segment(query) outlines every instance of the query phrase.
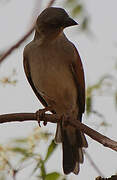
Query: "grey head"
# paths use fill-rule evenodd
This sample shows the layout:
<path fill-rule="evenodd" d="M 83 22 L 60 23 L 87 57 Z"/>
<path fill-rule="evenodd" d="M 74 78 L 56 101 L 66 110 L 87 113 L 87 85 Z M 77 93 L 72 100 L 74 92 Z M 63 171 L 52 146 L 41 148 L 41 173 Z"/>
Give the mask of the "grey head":
<path fill-rule="evenodd" d="M 55 7 L 51 7 L 47 8 L 38 16 L 36 24 L 38 28 L 42 27 L 43 26 L 45 28 L 60 28 L 64 29 L 65 27 L 77 25 L 78 23 L 76 22 L 71 18 L 70 17 L 64 9 Z"/>

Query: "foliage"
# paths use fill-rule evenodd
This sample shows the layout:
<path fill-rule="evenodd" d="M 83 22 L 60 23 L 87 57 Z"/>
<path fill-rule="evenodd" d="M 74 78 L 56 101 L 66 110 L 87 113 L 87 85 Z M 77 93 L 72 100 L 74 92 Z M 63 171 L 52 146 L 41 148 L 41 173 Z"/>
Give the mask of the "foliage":
<path fill-rule="evenodd" d="M 11 176 L 15 179 L 18 173 L 25 168 L 33 164 L 34 164 L 32 169 L 31 167 L 32 174 L 31 172 L 31 176 L 37 177 L 37 179 L 43 180 L 47 180 L 51 179 L 56 180 L 60 178 L 65 180 L 65 177 L 63 176 L 58 172 L 47 173 L 46 167 L 46 163 L 52 155 L 55 150 L 56 150 L 57 146 L 54 142 L 54 140 L 51 141 L 47 148 L 47 151 L 44 158 L 42 158 L 42 155 L 36 150 L 39 150 L 41 140 L 50 140 L 50 138 L 51 134 L 47 132 L 43 132 L 39 129 L 41 128 L 35 128 L 32 134 L 25 138 L 21 139 L 15 139 L 7 143 L 7 145 L 0 145 L 0 170 L 1 178 L 0 180 L 7 178 L 6 177 L 10 175 Z"/>
<path fill-rule="evenodd" d="M 16 179 L 17 174 L 25 168 L 31 165 L 32 164 L 34 164 L 32 169 L 31 176 L 34 176 L 38 178 L 36 179 L 46 180 L 50 180 L 48 179 L 55 180 L 60 179 L 60 178 L 65 180 L 66 178 L 67 177 L 63 176 L 58 172 L 48 172 L 46 168 L 46 164 L 49 159 L 53 154 L 57 147 L 53 140 L 52 140 L 48 146 L 46 146 L 47 150 L 47 151 L 44 157 L 43 157 L 41 151 L 40 153 L 36 150 L 38 149 L 39 151 L 40 147 L 41 140 L 46 140 L 50 141 L 51 134 L 47 132 L 43 132 L 39 129 L 41 128 L 36 128 L 33 133 L 29 136 L 25 138 L 21 139 L 16 139 L 11 141 L 6 144 L 8 145 L 0 145 L 0 180 L 5 180 L 9 175 Z M 116 77 L 115 77 L 111 74 L 107 74 L 100 78 L 97 82 L 92 85 L 89 85 L 87 89 L 86 110 L 86 111 L 88 118 L 93 113 L 101 118 L 104 117 L 101 113 L 94 109 L 94 95 L 97 94 L 103 94 L 103 95 L 108 93 L 112 95 L 114 97 L 114 101 L 117 108 L 117 94 Z M 63 5 L 64 7 L 69 9 L 71 14 L 76 19 L 79 15 L 80 16 L 81 22 L 81 30 L 84 31 L 88 31 L 89 29 L 89 17 L 86 11 L 85 6 L 82 1 L 76 0 L 64 0 Z M 16 85 L 17 81 L 15 78 L 16 72 L 17 71 L 13 70 L 13 73 L 7 77 L 0 78 L 0 84 L 4 85 L 8 84 L 12 85 Z M 104 126 L 108 126 L 108 124 L 104 121 L 99 125 Z M 100 180 L 105 178 L 98 177 L 96 180 Z M 107 179 L 112 179 L 114 180 L 115 176 L 111 176 L 113 177 Z M 0 56 L 2 56 L 2 52 L 1 54 Z"/>
<path fill-rule="evenodd" d="M 87 87 L 86 96 L 86 113 L 88 118 L 89 116 L 93 114 L 97 116 L 102 120 L 100 124 L 99 123 L 99 127 L 106 127 L 106 128 L 110 126 L 110 124 L 106 122 L 106 120 L 103 114 L 94 109 L 95 96 L 100 96 L 100 95 L 102 96 L 109 95 L 113 97 L 114 97 L 115 104 L 117 104 L 116 93 L 117 95 L 116 91 L 117 93 L 117 88 L 115 78 L 112 74 L 106 74 L 102 76 L 97 82 L 92 85 L 90 85 Z M 98 129 L 98 124 L 97 127 Z"/>
<path fill-rule="evenodd" d="M 82 2 L 81 4 L 82 1 L 76 0 L 65 0 L 63 4 L 63 5 L 66 9 L 67 6 L 69 10 L 70 10 L 71 14 L 74 18 L 77 18 L 79 15 L 81 20 L 80 26 L 81 28 L 81 32 L 85 30 L 86 31 L 88 32 L 89 30 L 89 17 L 85 8 L 85 6 Z"/>
<path fill-rule="evenodd" d="M 9 84 L 10 85 L 16 85 L 17 81 L 15 78 L 15 77 L 17 74 L 15 69 L 14 68 L 12 72 L 9 76 L 3 77 L 0 79 L 0 84 L 2 84 L 4 86 Z"/>
<path fill-rule="evenodd" d="M 105 75 L 103 76 L 99 79 L 97 83 L 94 84 L 87 87 L 87 91 L 86 95 L 87 99 L 86 104 L 87 102 L 86 109 L 87 115 L 91 115 L 89 114 L 92 113 L 94 111 L 93 108 L 93 98 L 95 93 L 101 94 L 105 94 L 105 93 L 109 92 L 112 86 L 113 85 L 111 80 L 114 78 L 110 75 Z M 109 90 L 108 88 L 109 86 Z"/>

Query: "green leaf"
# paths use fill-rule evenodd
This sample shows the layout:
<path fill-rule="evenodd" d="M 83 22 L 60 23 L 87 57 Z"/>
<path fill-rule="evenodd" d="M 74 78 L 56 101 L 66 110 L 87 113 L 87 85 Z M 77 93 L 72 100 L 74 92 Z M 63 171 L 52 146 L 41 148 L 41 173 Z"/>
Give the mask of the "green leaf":
<path fill-rule="evenodd" d="M 28 150 L 24 148 L 16 147 L 9 149 L 14 152 L 19 153 L 27 157 L 29 157 L 33 156 L 33 154 L 28 152 Z"/>
<path fill-rule="evenodd" d="M 13 142 L 16 143 L 22 143 L 20 144 L 25 143 L 27 142 L 27 138 L 24 138 L 20 139 L 14 139 Z"/>
<path fill-rule="evenodd" d="M 82 27 L 82 30 L 86 30 L 88 26 L 88 18 L 86 16 L 83 21 L 82 25 L 81 29 Z"/>
<path fill-rule="evenodd" d="M 43 160 L 39 161 L 41 162 L 40 171 L 41 169 L 41 176 L 43 179 L 44 180 L 45 180 L 46 175 L 46 171 L 44 161 Z"/>
<path fill-rule="evenodd" d="M 46 156 L 44 161 L 47 161 L 48 159 L 56 148 L 57 146 L 58 145 L 54 143 L 54 140 L 52 140 L 51 143 L 48 148 Z"/>
<path fill-rule="evenodd" d="M 59 180 L 57 179 L 61 176 L 60 173 L 54 172 L 47 174 L 45 178 L 45 180 Z"/>
<path fill-rule="evenodd" d="M 92 96 L 88 96 L 86 102 L 86 110 L 88 116 L 91 112 L 92 110 Z"/>
<path fill-rule="evenodd" d="M 80 13 L 81 13 L 83 9 L 82 5 L 78 5 L 74 7 L 72 11 L 72 15 L 75 17 L 76 16 Z"/>
<path fill-rule="evenodd" d="M 65 3 L 65 5 L 69 5 L 70 3 L 70 5 L 77 2 L 75 1 L 77 0 L 66 0 Z"/>

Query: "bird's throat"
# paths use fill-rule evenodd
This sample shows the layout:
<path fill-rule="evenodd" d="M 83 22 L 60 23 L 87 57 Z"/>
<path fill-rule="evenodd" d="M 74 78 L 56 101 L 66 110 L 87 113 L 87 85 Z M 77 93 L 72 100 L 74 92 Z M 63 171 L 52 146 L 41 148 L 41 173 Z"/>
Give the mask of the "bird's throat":
<path fill-rule="evenodd" d="M 56 40 L 56 38 L 60 35 L 62 31 L 60 30 L 55 30 L 57 31 L 52 30 L 48 30 L 47 28 L 46 32 L 44 31 L 37 31 L 36 29 L 35 33 L 34 40 L 38 41 L 40 45 L 44 44 L 42 45 L 46 44 L 46 45 L 51 43 Z"/>

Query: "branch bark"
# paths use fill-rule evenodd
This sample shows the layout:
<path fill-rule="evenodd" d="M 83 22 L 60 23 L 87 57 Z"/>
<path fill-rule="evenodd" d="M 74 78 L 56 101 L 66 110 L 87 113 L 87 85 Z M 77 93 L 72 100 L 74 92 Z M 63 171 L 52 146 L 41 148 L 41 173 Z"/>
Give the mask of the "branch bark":
<path fill-rule="evenodd" d="M 34 24 L 28 32 L 17 42 L 15 43 L 17 44 L 15 44 L 8 49 L 0 58 L 0 63 L 2 63 L 4 59 L 5 59 L 17 48 L 31 35 L 34 30 L 35 24 L 34 22 Z M 55 1 L 56 0 L 50 0 L 47 6 L 48 7 L 52 6 Z"/>
<path fill-rule="evenodd" d="M 96 180 L 117 180 L 117 175 L 113 175 L 109 178 L 104 178 L 100 177 L 100 176 L 95 179 Z"/>
<path fill-rule="evenodd" d="M 15 44 L 8 49 L 0 58 L 0 63 L 6 58 L 17 48 L 31 35 L 34 30 L 34 25 L 18 42 L 15 43 L 17 44 Z"/>
<path fill-rule="evenodd" d="M 65 124 L 71 124 L 69 125 L 73 126 L 78 129 L 82 132 L 86 134 L 96 141 L 100 143 L 106 147 L 107 147 L 115 151 L 117 151 L 117 142 L 109 138 L 94 130 L 79 121 L 71 121 L 67 120 L 66 119 Z M 17 121 L 21 122 L 25 121 L 29 121 L 36 120 L 37 122 L 37 113 L 17 113 L 13 114 L 10 114 L 0 115 L 0 123 L 12 122 Z M 56 114 L 45 114 L 45 116 L 43 117 L 39 117 L 40 119 L 40 121 L 44 121 L 54 123 L 60 122 L 61 118 L 61 116 Z"/>

